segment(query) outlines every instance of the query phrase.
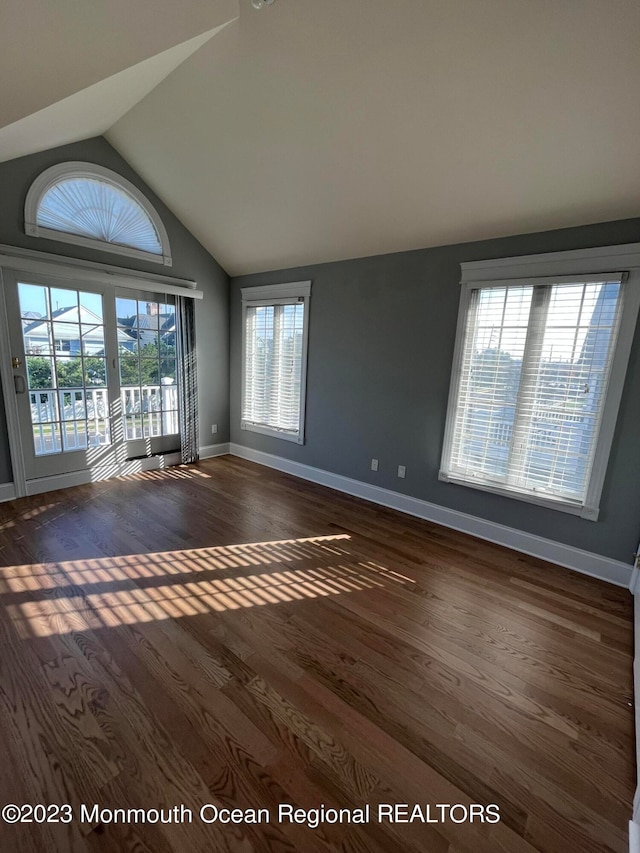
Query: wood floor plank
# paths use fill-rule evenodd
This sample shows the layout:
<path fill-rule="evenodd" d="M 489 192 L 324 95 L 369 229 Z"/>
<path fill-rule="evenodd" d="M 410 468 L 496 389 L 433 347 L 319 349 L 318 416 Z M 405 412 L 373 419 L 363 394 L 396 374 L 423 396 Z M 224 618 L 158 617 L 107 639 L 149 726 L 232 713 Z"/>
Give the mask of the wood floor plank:
<path fill-rule="evenodd" d="M 20 785 L 6 787 L 6 801 L 20 806 L 24 803 L 69 804 L 75 809 L 97 789 L 97 781 L 91 778 L 90 756 L 85 752 L 81 743 L 73 741 L 64 718 L 59 716 L 37 665 L 29 657 L 28 651 L 14 646 L 5 646 L 0 657 L 0 733 L 5 753 L 9 754 L 17 771 L 17 780 L 23 780 L 27 795 L 25 800 L 19 800 Z M 82 853 L 86 850 L 79 825 L 75 822 L 51 824 L 37 830 L 51 836 L 49 843 L 61 849 Z M 3 823 L 0 825 L 4 838 L 15 840 L 15 827 Z M 26 834 L 22 826 L 18 838 Z"/>
<path fill-rule="evenodd" d="M 0 823 L 0 849 L 18 853 L 219 853 L 333 853 L 618 853 L 625 849 L 635 781 L 632 666 L 633 648 L 632 599 L 627 591 L 427 522 L 229 456 L 0 504 L 0 795 L 3 801 L 97 803 L 102 808 L 158 809 L 182 802 L 196 814 L 203 802 L 229 809 L 265 808 L 272 820 L 261 824 L 94 823 L 9 827 Z M 376 820 L 378 805 L 429 805 L 499 806 L 500 823 L 443 821 L 400 823 Z M 375 817 L 369 824 L 276 822 L 280 802 L 302 809 L 356 809 L 368 803 Z"/>

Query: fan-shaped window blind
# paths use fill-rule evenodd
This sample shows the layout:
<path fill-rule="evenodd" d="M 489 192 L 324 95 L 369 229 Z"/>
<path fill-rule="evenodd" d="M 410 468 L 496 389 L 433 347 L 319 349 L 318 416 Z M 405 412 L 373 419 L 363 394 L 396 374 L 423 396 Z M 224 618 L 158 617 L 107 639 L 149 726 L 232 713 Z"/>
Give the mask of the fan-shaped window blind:
<path fill-rule="evenodd" d="M 137 188 L 115 173 L 101 167 L 80 163 L 67 163 L 55 166 L 40 175 L 31 187 L 25 208 L 25 229 L 27 234 L 78 244 L 170 264 L 170 254 L 166 232 L 155 210 Z"/>
<path fill-rule="evenodd" d="M 105 182 L 84 178 L 72 178 L 58 183 L 46 192 L 40 203 L 37 214 L 37 224 L 44 227 L 118 244 L 157 254 L 162 254 L 162 247 L 156 230 L 150 218 L 137 202 L 120 189 Z"/>

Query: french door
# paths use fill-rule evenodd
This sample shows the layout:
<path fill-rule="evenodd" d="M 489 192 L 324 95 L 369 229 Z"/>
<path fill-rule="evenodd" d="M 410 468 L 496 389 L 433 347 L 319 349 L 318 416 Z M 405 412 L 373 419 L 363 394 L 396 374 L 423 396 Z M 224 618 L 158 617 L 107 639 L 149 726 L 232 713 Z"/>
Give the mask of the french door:
<path fill-rule="evenodd" d="M 161 296 L 119 288 L 115 300 L 118 353 L 117 357 L 119 398 L 115 405 L 117 429 L 122 431 L 128 459 L 180 450 L 178 405 L 178 372 L 176 350 L 176 321 L 175 300 L 169 296 Z"/>
<path fill-rule="evenodd" d="M 179 449 L 177 378 L 175 338 L 175 310 L 170 298 L 56 277 L 5 271 L 4 283 L 21 451 L 26 481 L 83 471 L 94 472 L 101 478 L 122 473 L 128 460 Z"/>

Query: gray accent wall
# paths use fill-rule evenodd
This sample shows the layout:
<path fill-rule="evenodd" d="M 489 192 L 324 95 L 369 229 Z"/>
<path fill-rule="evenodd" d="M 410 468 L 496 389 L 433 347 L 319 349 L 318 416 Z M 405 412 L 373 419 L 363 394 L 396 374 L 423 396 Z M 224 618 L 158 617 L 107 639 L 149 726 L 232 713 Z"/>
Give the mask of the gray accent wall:
<path fill-rule="evenodd" d="M 599 521 L 591 522 L 560 512 L 438 480 L 459 300 L 460 262 L 637 242 L 640 238 L 640 218 L 582 227 L 269 272 L 231 279 L 231 441 L 242 445 L 382 487 L 630 564 L 640 536 L 640 333 L 636 333 L 602 499 Z M 240 430 L 241 346 L 241 287 L 285 282 L 312 279 L 310 317 L 305 445 Z M 398 464 L 407 466 L 406 480 L 396 478 Z M 379 458 L 379 472 L 370 471 L 370 458 Z"/>
<path fill-rule="evenodd" d="M 200 445 L 229 441 L 229 340 L 228 303 L 229 277 L 215 260 L 139 177 L 111 145 L 102 136 L 0 164 L 0 243 L 71 257 L 106 263 L 156 274 L 196 280 L 199 288 L 204 291 L 204 300 L 196 302 L 196 329 L 198 360 L 200 427 Z M 167 267 L 106 252 L 92 250 L 50 240 L 25 236 L 24 230 L 24 202 L 31 183 L 45 169 L 55 164 L 71 160 L 84 161 L 109 168 L 126 178 L 141 190 L 156 208 L 167 230 L 172 254 L 173 267 Z M 1 387 L 0 390 L 0 483 L 10 482 L 12 477 Z M 211 426 L 218 423 L 218 434 L 211 436 Z"/>

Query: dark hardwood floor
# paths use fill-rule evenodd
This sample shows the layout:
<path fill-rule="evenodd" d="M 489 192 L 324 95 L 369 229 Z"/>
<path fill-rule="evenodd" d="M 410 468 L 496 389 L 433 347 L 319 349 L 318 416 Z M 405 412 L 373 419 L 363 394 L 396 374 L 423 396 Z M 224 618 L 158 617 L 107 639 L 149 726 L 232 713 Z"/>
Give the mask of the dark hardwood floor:
<path fill-rule="evenodd" d="M 635 773 L 632 698 L 632 599 L 627 591 L 229 456 L 191 466 L 70 489 L 0 505 L 0 804 L 71 804 L 73 822 L 32 823 L 0 825 L 0 850 L 9 853 L 158 853 L 204 851 L 502 853 L 626 851 Z M 277 821 L 280 802 L 304 809 L 371 809 L 371 823 L 307 824 Z M 192 823 L 121 823 L 92 812 L 94 803 L 104 810 L 190 808 Z M 205 824 L 198 817 L 203 803 L 223 808 L 268 809 L 270 823 Z M 430 822 L 391 823 L 377 820 L 379 804 L 431 805 Z M 500 823 L 480 822 L 488 804 L 499 806 Z M 473 811 L 474 822 L 456 822 Z"/>

